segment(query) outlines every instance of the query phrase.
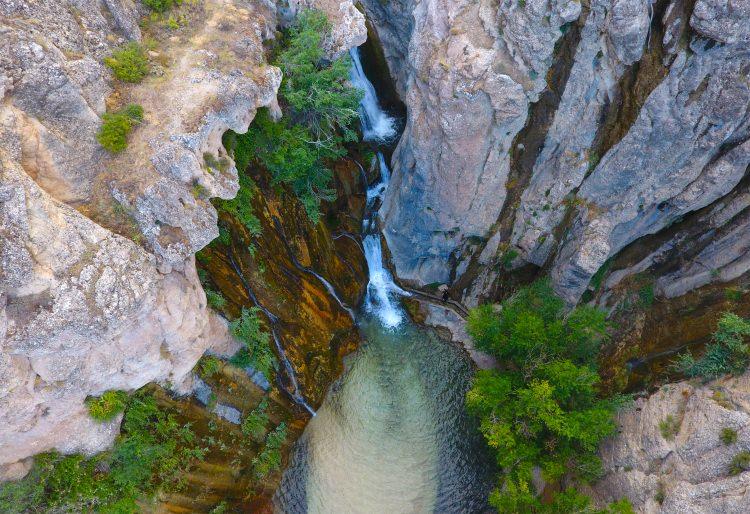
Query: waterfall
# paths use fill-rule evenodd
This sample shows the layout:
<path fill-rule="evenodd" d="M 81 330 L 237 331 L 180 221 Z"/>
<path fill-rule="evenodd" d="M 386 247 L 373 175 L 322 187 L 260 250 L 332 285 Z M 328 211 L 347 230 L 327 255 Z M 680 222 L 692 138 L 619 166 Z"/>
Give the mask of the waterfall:
<path fill-rule="evenodd" d="M 377 155 L 380 174 L 380 180 L 368 189 L 366 211 L 363 223 L 363 245 L 369 273 L 369 281 L 365 301 L 366 310 L 375 314 L 386 327 L 396 327 L 403 321 L 404 315 L 396 297 L 408 294 L 396 285 L 390 273 L 383 264 L 382 249 L 377 221 L 378 209 L 389 183 L 390 172 L 383 153 L 378 150 Z M 359 109 L 364 139 L 377 142 L 386 142 L 396 135 L 396 121 L 381 109 L 374 87 L 364 73 L 359 55 L 359 48 L 351 49 L 353 64 L 351 75 L 353 84 L 365 93 Z"/>
<path fill-rule="evenodd" d="M 393 139 L 397 134 L 396 121 L 381 109 L 378 100 L 374 87 L 365 74 L 363 70 L 358 48 L 352 48 L 350 52 L 353 64 L 351 70 L 350 79 L 353 85 L 363 91 L 364 95 L 359 108 L 364 140 L 378 142 L 387 142 Z"/>

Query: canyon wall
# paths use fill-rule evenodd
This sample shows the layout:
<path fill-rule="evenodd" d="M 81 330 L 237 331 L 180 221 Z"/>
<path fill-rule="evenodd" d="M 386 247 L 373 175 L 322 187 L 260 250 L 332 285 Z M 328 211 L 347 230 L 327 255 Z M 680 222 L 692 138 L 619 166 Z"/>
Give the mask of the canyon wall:
<path fill-rule="evenodd" d="M 399 278 L 415 286 L 444 283 L 469 305 L 492 296 L 509 271 L 522 268 L 551 273 L 556 290 L 571 304 L 580 300 L 596 271 L 630 244 L 684 221 L 687 215 L 720 201 L 739 186 L 749 164 L 748 59 L 750 40 L 744 20 L 750 8 L 746 2 L 652 2 L 635 0 L 577 2 L 517 1 L 448 2 L 403 0 L 385 5 L 375 1 L 364 2 L 408 110 L 405 133 L 393 158 L 394 182 L 383 209 L 384 231 Z M 680 286 L 659 285 L 668 296 L 710 282 L 729 282 L 744 273 L 745 248 L 725 243 L 733 253 L 724 255 L 710 281 L 685 267 Z M 720 227 L 735 226 L 743 208 L 736 201 L 731 216 L 726 209 Z"/>
<path fill-rule="evenodd" d="M 664 368 L 684 346 L 706 343 L 722 310 L 749 316 L 750 259 L 748 170 L 750 165 L 750 1 L 591 0 L 586 2 L 544 0 L 456 1 L 366 0 L 364 4 L 408 113 L 404 134 L 392 159 L 394 178 L 381 213 L 396 275 L 405 285 L 429 291 L 439 286 L 467 306 L 502 299 L 518 285 L 549 275 L 556 290 L 570 305 L 588 301 L 607 310 L 616 334 L 603 356 L 603 371 L 607 387 L 636 389 L 664 380 Z M 620 415 L 620 434 L 603 448 L 606 477 L 595 488 L 595 495 L 604 502 L 628 494 L 638 512 L 745 512 L 750 504 L 746 494 L 747 474 L 729 476 L 728 463 L 735 454 L 750 447 L 747 437 L 746 376 L 703 387 L 684 383 L 669 386 Z M 673 441 L 660 436 L 659 424 L 668 415 L 679 417 L 681 429 Z M 738 443 L 726 448 L 718 438 L 722 423 L 739 431 Z M 465 339 L 460 325 L 432 315 L 426 321 L 453 328 L 454 337 Z M 712 399 L 717 388 L 731 400 L 723 405 Z"/>
<path fill-rule="evenodd" d="M 28 469 L 31 455 L 51 449 L 90 454 L 106 448 L 118 432 L 119 419 L 103 425 L 89 419 L 83 399 L 110 389 L 131 390 L 156 381 L 182 393 L 191 389 L 191 369 L 206 350 L 225 353 L 238 348 L 228 334 L 226 321 L 209 310 L 195 267 L 194 254 L 218 236 L 217 214 L 209 198 L 233 198 L 239 187 L 236 167 L 220 141 L 226 129 L 244 133 L 260 107 L 275 109 L 281 71 L 265 62 L 264 41 L 275 36 L 279 16 L 273 3 L 259 0 L 207 0 L 183 4 L 176 24 L 157 23 L 140 3 L 132 0 L 84 0 L 59 2 L 0 0 L 0 223 L 0 478 L 19 477 Z M 331 56 L 365 42 L 364 18 L 349 1 L 322 1 L 303 4 L 326 10 L 334 28 L 327 42 Z M 142 104 L 146 118 L 132 132 L 127 150 L 114 156 L 101 148 L 95 139 L 103 114 L 131 103 Z M 139 85 L 117 82 L 102 60 L 127 41 L 143 41 L 152 71 Z"/>

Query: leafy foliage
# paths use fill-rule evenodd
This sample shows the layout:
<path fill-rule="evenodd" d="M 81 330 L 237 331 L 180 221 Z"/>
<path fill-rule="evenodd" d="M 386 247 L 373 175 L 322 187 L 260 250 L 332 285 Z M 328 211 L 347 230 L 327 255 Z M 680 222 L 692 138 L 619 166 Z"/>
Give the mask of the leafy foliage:
<path fill-rule="evenodd" d="M 107 150 L 113 153 L 118 153 L 124 150 L 127 146 L 127 138 L 132 130 L 134 124 L 142 123 L 144 114 L 143 109 L 140 105 L 134 104 L 130 104 L 120 111 L 113 113 L 105 113 L 103 116 L 103 123 L 97 135 L 97 141 Z"/>
<path fill-rule="evenodd" d="M 659 422 L 659 426 L 660 432 L 663 438 L 669 441 L 673 440 L 675 436 L 679 433 L 680 427 L 680 422 L 672 415 L 668 415 L 666 418 Z"/>
<path fill-rule="evenodd" d="M 281 465 L 281 448 L 287 436 L 287 426 L 282 422 L 272 431 L 266 437 L 265 444 L 263 449 L 252 461 L 254 474 L 257 479 L 261 479 L 270 473 L 279 469 Z"/>
<path fill-rule="evenodd" d="M 218 358 L 214 356 L 205 356 L 200 359 L 198 366 L 198 372 L 201 377 L 206 378 L 210 377 L 216 374 L 221 370 L 222 366 L 222 361 Z"/>
<path fill-rule="evenodd" d="M 133 83 L 140 83 L 150 70 L 150 66 L 143 47 L 136 42 L 130 42 L 114 52 L 111 56 L 104 59 L 104 64 L 112 70 L 116 78 L 124 82 Z"/>
<path fill-rule="evenodd" d="M 595 364 L 599 347 L 606 338 L 606 324 L 603 312 L 587 307 L 580 307 L 565 315 L 563 301 L 555 295 L 547 282 L 541 281 L 520 290 L 497 310 L 488 304 L 474 309 L 469 316 L 468 329 L 478 348 L 492 354 L 508 365 L 506 371 L 482 370 L 477 373 L 467 397 L 467 409 L 480 418 L 480 428 L 503 473 L 500 485 L 491 495 L 490 502 L 501 512 L 550 512 L 541 503 L 532 484 L 532 470 L 538 466 L 547 481 L 559 480 L 564 474 L 583 480 L 595 479 L 601 471 L 596 451 L 601 440 L 614 432 L 613 415 L 618 405 L 617 399 L 600 399 L 597 390 L 599 379 Z M 554 497 L 552 505 L 564 501 L 588 506 L 588 499 L 571 490 Z M 580 512 L 596 512 L 581 506 Z"/>
<path fill-rule="evenodd" d="M 242 223 L 251 235 L 258 236 L 262 230 L 260 220 L 254 215 L 252 207 L 252 201 L 256 188 L 255 183 L 245 173 L 241 171 L 239 177 L 240 188 L 235 198 L 231 200 L 221 200 L 217 202 L 217 207 L 221 210 L 230 214 L 241 223 Z"/>
<path fill-rule="evenodd" d="M 728 427 L 726 427 L 721 430 L 720 434 L 720 438 L 723 444 L 727 445 L 731 445 L 737 441 L 738 437 L 737 431 Z"/>
<path fill-rule="evenodd" d="M 119 414 L 125 410 L 127 404 L 128 396 L 125 391 L 106 391 L 101 397 L 93 397 L 87 398 L 85 402 L 90 416 L 97 421 L 104 422 L 112 420 Z"/>
<path fill-rule="evenodd" d="M 161 13 L 165 12 L 173 7 L 182 3 L 182 0 L 142 0 L 143 4 L 150 8 L 152 11 L 156 12 Z"/>
<path fill-rule="evenodd" d="M 251 308 L 243 308 L 240 317 L 234 320 L 230 324 L 231 333 L 244 344 L 244 348 L 239 351 L 231 360 L 232 364 L 243 368 L 250 366 L 255 369 L 262 372 L 265 376 L 270 378 L 277 364 L 277 360 L 270 346 L 270 335 L 263 329 L 258 314 L 260 310 L 256 307 Z"/>
<path fill-rule="evenodd" d="M 227 301 L 221 293 L 210 289 L 205 289 L 205 293 L 207 298 L 207 302 L 210 307 L 216 310 L 219 310 L 226 306 Z"/>
<path fill-rule="evenodd" d="M 750 452 L 746 451 L 742 451 L 734 456 L 730 463 L 729 472 L 730 475 L 737 475 L 745 471 L 750 471 Z"/>
<path fill-rule="evenodd" d="M 750 363 L 750 348 L 744 339 L 750 335 L 750 321 L 742 318 L 732 313 L 728 312 L 723 314 L 719 321 L 718 326 L 712 337 L 713 342 L 708 345 L 702 357 L 696 360 L 691 354 L 686 353 L 679 356 L 673 366 L 675 370 L 691 377 L 700 377 L 706 380 L 714 379 L 726 374 L 738 375 L 744 372 Z"/>
<path fill-rule="evenodd" d="M 267 399 L 263 398 L 257 407 L 250 412 L 246 418 L 242 421 L 241 429 L 244 435 L 248 436 L 257 441 L 261 441 L 266 434 L 266 426 L 269 422 L 269 418 L 267 413 L 268 403 Z"/>
<path fill-rule="evenodd" d="M 171 489 L 179 487 L 178 474 L 188 468 L 195 459 L 201 459 L 203 455 L 189 426 L 179 424 L 173 414 L 157 406 L 154 397 L 144 393 L 136 393 L 129 401 L 122 427 L 122 432 L 116 441 L 113 450 L 87 459 L 80 455 L 63 456 L 55 452 L 38 455 L 30 474 L 20 481 L 0 485 L 0 511 L 9 514 L 36 512 L 63 512 L 136 513 L 141 511 L 136 501 L 153 497 L 159 487 Z"/>
<path fill-rule="evenodd" d="M 284 77 L 279 93 L 285 116 L 281 120 L 275 121 L 267 109 L 261 109 L 247 133 L 235 136 L 235 159 L 241 172 L 255 159 L 271 172 L 274 184 L 288 184 L 303 204 L 310 218 L 316 223 L 319 219 L 320 201 L 335 199 L 335 191 L 329 187 L 333 172 L 324 164 L 326 160 L 339 158 L 346 154 L 343 143 L 357 139 L 353 126 L 358 117 L 357 107 L 362 93 L 349 85 L 348 80 L 351 63 L 348 56 L 329 61 L 324 57 L 323 40 L 331 26 L 322 12 L 307 10 L 300 13 L 285 35 L 277 58 L 274 63 L 282 69 Z"/>

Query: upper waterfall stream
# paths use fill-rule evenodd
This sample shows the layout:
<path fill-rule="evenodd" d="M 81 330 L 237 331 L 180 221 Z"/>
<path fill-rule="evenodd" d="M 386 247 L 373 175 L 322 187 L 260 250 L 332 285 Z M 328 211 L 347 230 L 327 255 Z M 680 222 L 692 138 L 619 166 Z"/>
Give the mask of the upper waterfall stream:
<path fill-rule="evenodd" d="M 377 211 L 389 184 L 390 174 L 384 154 L 377 152 L 381 180 L 368 189 L 366 211 L 362 232 L 364 250 L 369 272 L 369 280 L 364 306 L 356 318 L 364 341 L 361 348 L 345 360 L 345 373 L 332 385 L 324 402 L 295 446 L 290 463 L 274 498 L 275 510 L 282 513 L 450 513 L 483 511 L 490 486 L 491 470 L 483 455 L 483 444 L 474 424 L 464 413 L 464 398 L 472 372 L 472 366 L 464 352 L 411 322 L 398 299 L 408 294 L 396 285 L 383 260 Z M 374 88 L 364 73 L 358 50 L 353 49 L 352 83 L 366 92 L 360 110 L 364 138 L 377 144 L 392 141 L 396 134 L 396 122 L 380 108 Z"/>

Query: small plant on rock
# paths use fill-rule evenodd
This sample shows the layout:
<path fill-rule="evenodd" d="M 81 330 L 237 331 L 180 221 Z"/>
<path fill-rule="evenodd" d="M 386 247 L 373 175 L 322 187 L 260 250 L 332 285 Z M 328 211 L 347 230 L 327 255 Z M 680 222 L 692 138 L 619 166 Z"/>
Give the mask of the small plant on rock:
<path fill-rule="evenodd" d="M 723 314 L 718 323 L 717 329 L 712 336 L 712 343 L 708 345 L 703 355 L 697 359 L 689 353 L 681 354 L 673 365 L 673 369 L 690 377 L 700 377 L 706 380 L 714 379 L 726 374 L 738 375 L 744 372 L 750 363 L 750 348 L 745 340 L 750 334 L 750 321 L 742 318 L 733 313 L 728 312 Z"/>
<path fill-rule="evenodd" d="M 673 415 L 669 415 L 659 423 L 659 427 L 661 434 L 666 440 L 671 441 L 674 439 L 675 435 L 679 432 L 680 426 L 679 421 L 675 419 Z"/>
<path fill-rule="evenodd" d="M 89 415 L 95 420 L 101 422 L 106 422 L 111 420 L 124 411 L 127 405 L 128 396 L 125 391 L 108 391 L 99 397 L 90 397 L 86 399 L 85 403 L 88 409 Z"/>
<path fill-rule="evenodd" d="M 123 151 L 127 147 L 128 141 L 128 136 L 132 130 L 134 125 L 142 122 L 144 114 L 142 106 L 135 104 L 131 104 L 116 113 L 105 113 L 102 118 L 103 122 L 101 127 L 96 137 L 101 146 L 112 153 L 118 153 Z"/>
<path fill-rule="evenodd" d="M 223 308 L 226 304 L 226 300 L 223 295 L 219 292 L 209 289 L 205 289 L 205 293 L 207 298 L 207 302 L 209 306 L 215 310 L 219 310 Z"/>
<path fill-rule="evenodd" d="M 262 372 L 269 379 L 277 365 L 277 360 L 270 346 L 270 335 L 262 327 L 258 314 L 260 310 L 255 306 L 254 308 L 243 308 L 241 316 L 230 323 L 231 333 L 245 345 L 231 360 L 232 364 L 242 368 L 249 367 Z"/>
<path fill-rule="evenodd" d="M 722 429 L 720 434 L 720 438 L 723 444 L 730 445 L 736 442 L 738 437 L 737 431 L 731 428 L 726 427 Z"/>
<path fill-rule="evenodd" d="M 730 464 L 729 474 L 734 476 L 746 471 L 750 470 L 750 452 L 746 451 L 742 451 L 734 456 Z"/>
<path fill-rule="evenodd" d="M 222 364 L 221 360 L 214 356 L 205 356 L 199 361 L 198 370 L 199 375 L 203 378 L 207 378 L 212 376 L 219 372 L 222 368 Z"/>
<path fill-rule="evenodd" d="M 267 399 L 263 398 L 257 407 L 251 411 L 243 421 L 241 427 L 243 434 L 250 437 L 256 441 L 261 441 L 266 433 L 266 425 L 268 424 L 269 418 L 267 413 L 268 403 Z"/>

